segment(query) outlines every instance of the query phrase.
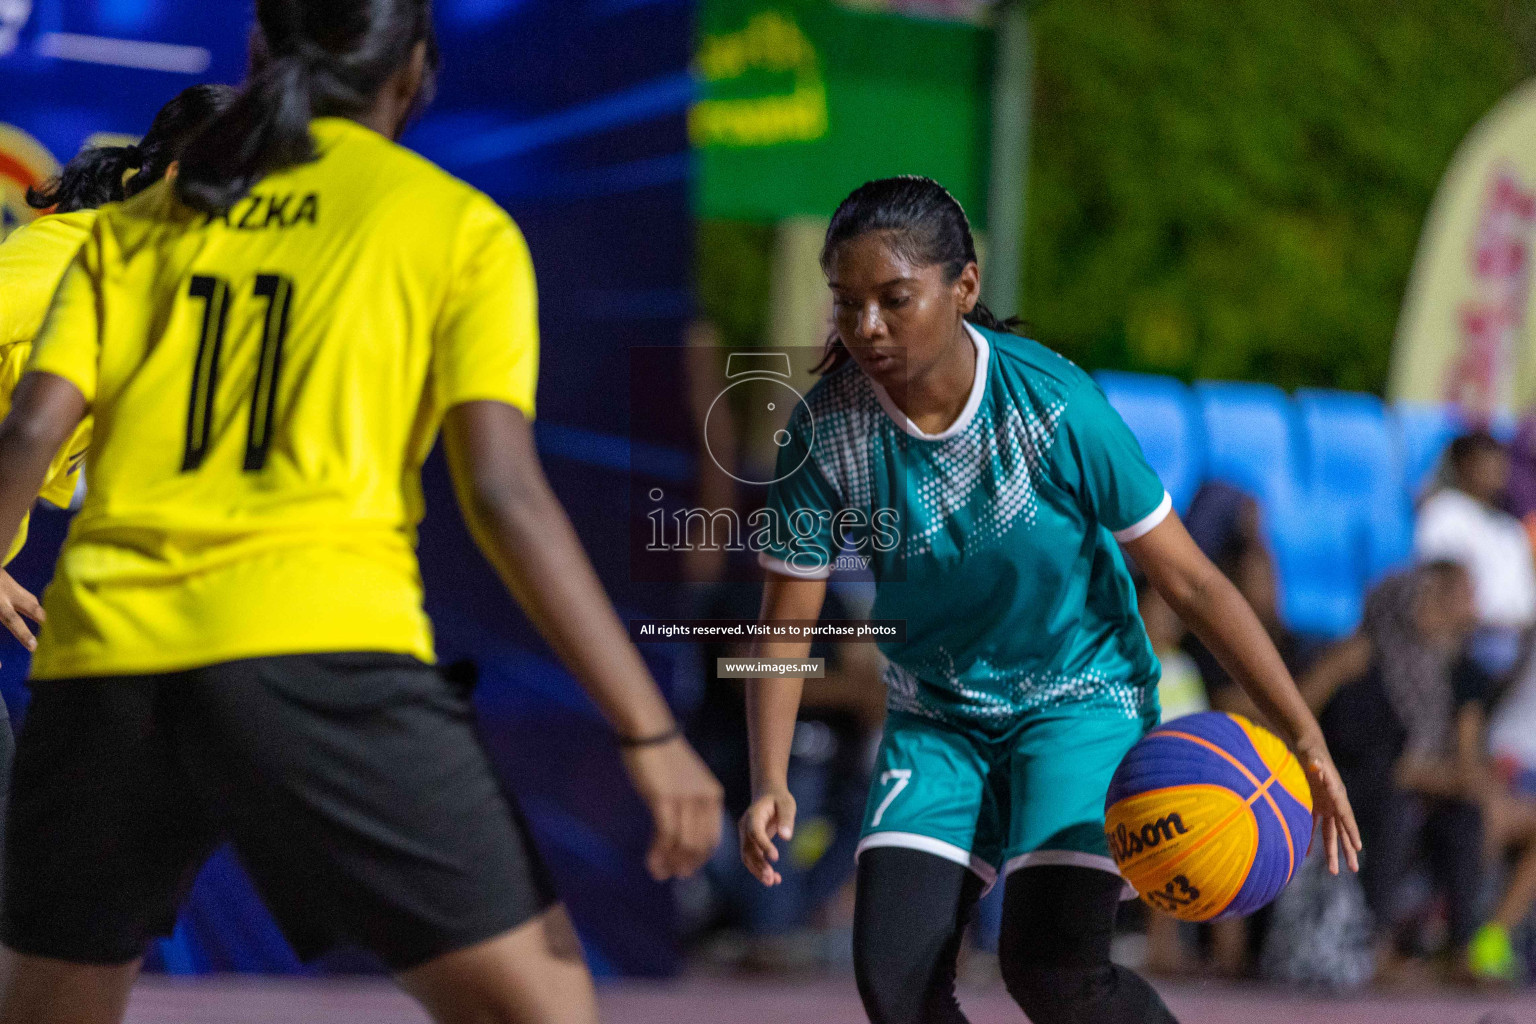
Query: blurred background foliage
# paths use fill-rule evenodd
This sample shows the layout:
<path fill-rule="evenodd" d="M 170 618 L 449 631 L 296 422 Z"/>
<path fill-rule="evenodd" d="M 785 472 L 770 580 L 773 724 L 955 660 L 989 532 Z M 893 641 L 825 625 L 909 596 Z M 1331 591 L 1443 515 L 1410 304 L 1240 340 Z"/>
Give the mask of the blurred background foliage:
<path fill-rule="evenodd" d="M 1037 337 L 1089 368 L 1113 367 L 1196 377 L 1269 380 L 1287 387 L 1307 385 L 1383 390 L 1395 324 L 1425 214 L 1456 147 L 1481 116 L 1531 72 L 1536 51 L 1536 0 L 1095 0 L 1088 18 L 1081 0 L 1044 0 L 1033 6 L 1036 76 L 1022 311 Z M 734 344 L 752 343 L 766 332 L 773 232 L 766 226 L 707 220 L 698 226 L 699 303 Z"/>
<path fill-rule="evenodd" d="M 709 318 L 720 332 L 722 342 L 732 349 L 765 344 L 770 313 L 770 295 L 774 250 L 774 229 L 772 225 L 735 221 L 702 219 L 696 222 L 696 297 L 701 314 Z"/>

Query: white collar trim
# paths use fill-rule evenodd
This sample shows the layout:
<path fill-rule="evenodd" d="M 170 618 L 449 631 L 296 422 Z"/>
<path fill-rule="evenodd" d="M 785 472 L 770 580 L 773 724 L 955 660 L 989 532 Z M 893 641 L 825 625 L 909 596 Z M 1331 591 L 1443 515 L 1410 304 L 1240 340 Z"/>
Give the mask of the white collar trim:
<path fill-rule="evenodd" d="M 909 419 L 890 397 L 885 388 L 872 379 L 867 378 L 877 398 L 887 415 L 910 436 L 927 441 L 942 441 L 955 436 L 967 428 L 975 417 L 985 393 L 988 377 L 990 346 L 985 337 L 969 322 L 965 322 L 965 327 L 976 349 L 976 357 L 973 381 L 966 403 L 953 423 L 940 432 L 934 433 L 925 432 Z"/>

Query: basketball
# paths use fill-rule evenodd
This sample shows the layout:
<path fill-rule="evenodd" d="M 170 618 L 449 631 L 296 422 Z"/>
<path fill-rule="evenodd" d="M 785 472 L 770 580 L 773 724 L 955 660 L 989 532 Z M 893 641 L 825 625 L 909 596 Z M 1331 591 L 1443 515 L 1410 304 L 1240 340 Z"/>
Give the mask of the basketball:
<path fill-rule="evenodd" d="M 1148 904 L 1185 921 L 1207 921 L 1252 913 L 1272 901 L 1293 876 L 1308 850 L 1312 833 L 1311 789 L 1299 764 L 1280 738 L 1240 716 L 1204 711 L 1165 723 L 1140 740 L 1126 755 L 1113 776 L 1106 800 L 1106 831 L 1111 853 L 1123 876 Z"/>

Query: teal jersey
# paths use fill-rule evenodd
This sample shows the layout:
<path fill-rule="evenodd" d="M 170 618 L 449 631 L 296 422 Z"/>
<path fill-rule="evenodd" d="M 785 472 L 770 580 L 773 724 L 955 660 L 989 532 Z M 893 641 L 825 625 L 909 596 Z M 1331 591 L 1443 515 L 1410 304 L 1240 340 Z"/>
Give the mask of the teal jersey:
<path fill-rule="evenodd" d="M 1166 517 L 1172 503 L 1131 432 L 1090 377 L 1070 361 L 1032 340 L 973 327 L 977 356 L 973 388 L 956 423 L 934 435 L 912 425 L 881 387 L 850 362 L 817 383 L 792 414 L 770 494 L 759 559 L 770 570 L 803 577 L 826 577 L 843 558 L 865 558 L 878 583 L 872 618 L 906 621 L 904 640 L 883 644 L 890 708 L 997 737 L 1030 712 L 1071 704 L 1096 714 L 1139 719 L 1155 708 L 1159 667 L 1137 612 L 1133 586 L 1117 543 L 1143 535 Z"/>

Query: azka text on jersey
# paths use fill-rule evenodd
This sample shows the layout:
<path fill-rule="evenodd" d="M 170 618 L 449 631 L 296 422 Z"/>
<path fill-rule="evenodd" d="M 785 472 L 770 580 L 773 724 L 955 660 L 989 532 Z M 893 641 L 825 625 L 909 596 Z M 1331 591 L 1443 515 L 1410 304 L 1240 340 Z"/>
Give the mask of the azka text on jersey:
<path fill-rule="evenodd" d="M 222 213 L 209 214 L 206 225 L 219 220 L 232 230 L 252 231 L 293 228 L 301 224 L 316 225 L 318 216 L 318 192 L 309 192 L 302 195 L 295 193 L 278 194 L 264 193 L 253 193 Z"/>

